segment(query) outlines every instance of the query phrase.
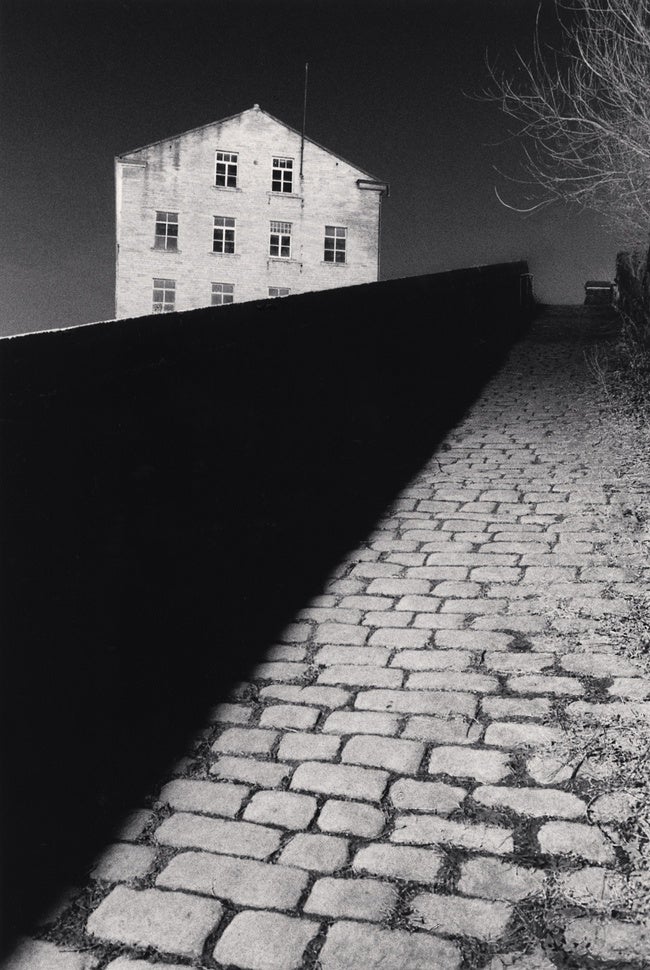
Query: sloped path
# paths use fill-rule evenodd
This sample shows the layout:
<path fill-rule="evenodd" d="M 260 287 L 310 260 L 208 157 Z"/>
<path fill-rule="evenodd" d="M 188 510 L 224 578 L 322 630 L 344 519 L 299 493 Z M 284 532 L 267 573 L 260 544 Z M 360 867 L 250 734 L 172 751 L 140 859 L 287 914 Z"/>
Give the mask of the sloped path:
<path fill-rule="evenodd" d="M 548 312 L 363 545 L 345 560 L 317 599 L 302 612 L 237 695 L 215 708 L 211 724 L 151 808 L 135 815 L 95 868 L 91 884 L 9 960 L 10 970 L 177 970 L 188 967 L 264 970 L 449 970 L 650 965 L 650 931 L 622 914 L 631 815 L 639 815 L 629 791 L 598 795 L 616 787 L 599 732 L 631 723 L 640 737 L 650 712 L 650 679 L 636 661 L 644 636 L 639 605 L 648 588 L 643 529 L 648 496 L 642 465 L 623 475 L 630 448 L 608 415 L 583 353 L 602 336 L 599 318 L 560 308 Z M 632 738 L 630 764 L 638 753 Z"/>

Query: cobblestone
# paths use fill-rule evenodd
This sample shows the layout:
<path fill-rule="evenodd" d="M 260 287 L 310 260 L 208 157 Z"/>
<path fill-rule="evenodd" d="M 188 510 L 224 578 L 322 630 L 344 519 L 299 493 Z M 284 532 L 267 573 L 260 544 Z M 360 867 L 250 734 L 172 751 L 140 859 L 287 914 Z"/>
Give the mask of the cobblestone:
<path fill-rule="evenodd" d="M 487 941 L 497 940 L 504 932 L 512 912 L 512 906 L 505 902 L 470 899 L 454 896 L 427 893 L 416 896 L 411 904 L 412 915 L 411 919 L 416 926 L 421 926 L 433 932 L 453 936 L 468 936 Z"/>
<path fill-rule="evenodd" d="M 276 830 L 248 822 L 225 820 L 179 812 L 164 821 L 156 831 L 155 836 L 159 843 L 180 848 L 197 848 L 209 851 L 264 859 L 277 849 L 280 842 L 280 833 Z"/>
<path fill-rule="evenodd" d="M 632 663 L 619 656 L 605 653 L 574 653 L 560 657 L 560 666 L 565 670 L 573 673 L 582 674 L 593 677 L 608 678 L 614 676 L 636 676 L 639 672 L 639 668 Z"/>
<path fill-rule="evenodd" d="M 394 578 L 390 579 L 379 578 L 372 581 L 369 586 L 367 592 L 370 594 L 404 597 L 411 594 L 419 595 L 428 593 L 432 583 L 422 579 L 405 579 L 407 578 L 398 579 Z"/>
<path fill-rule="evenodd" d="M 278 749 L 278 757 L 284 760 L 293 761 L 318 760 L 331 761 L 336 757 L 341 745 L 341 738 L 332 735 L 297 732 L 292 732 L 284 736 Z"/>
<path fill-rule="evenodd" d="M 300 967 L 304 953 L 309 943 L 318 934 L 319 924 L 313 921 L 273 913 L 248 911 L 238 913 L 226 929 L 215 947 L 213 957 L 220 965 L 241 967 L 250 970 L 296 970 Z"/>
<path fill-rule="evenodd" d="M 504 599 L 468 599 L 447 600 L 441 605 L 441 613 L 463 613 L 469 615 L 494 614 L 504 613 L 509 603 Z"/>
<path fill-rule="evenodd" d="M 413 614 L 408 612 L 400 612 L 382 613 L 375 611 L 371 611 L 364 616 L 363 624 L 367 626 L 391 629 L 403 628 L 408 626 L 413 618 Z"/>
<path fill-rule="evenodd" d="M 253 679 L 258 680 L 279 682 L 296 683 L 304 680 L 309 668 L 308 665 L 301 663 L 276 661 L 263 663 L 256 666 L 252 674 Z"/>
<path fill-rule="evenodd" d="M 265 709 L 260 718 L 260 724 L 266 727 L 285 728 L 305 730 L 314 726 L 321 712 L 316 708 L 311 708 L 294 705 L 283 705 L 279 704 Z"/>
<path fill-rule="evenodd" d="M 345 865 L 348 859 L 348 841 L 332 836 L 302 833 L 295 836 L 284 849 L 280 857 L 280 862 L 288 866 L 295 866 L 305 869 L 328 873 L 336 871 Z"/>
<path fill-rule="evenodd" d="M 623 897 L 627 881 L 626 876 L 608 869 L 592 866 L 588 866 L 572 872 L 565 872 L 558 875 L 556 882 L 558 889 L 569 901 L 586 907 L 592 910 L 610 910 L 617 907 Z"/>
<path fill-rule="evenodd" d="M 551 710 L 551 700 L 542 697 L 524 698 L 496 697 L 484 697 L 481 701 L 481 710 L 491 718 L 515 718 L 520 717 L 536 719 L 543 719 L 549 717 Z"/>
<path fill-rule="evenodd" d="M 432 782 L 418 781 L 411 779 L 400 779 L 390 787 L 390 800 L 397 809 L 427 812 L 443 815 L 447 815 L 459 808 L 467 793 L 466 789 L 439 782 Z"/>
<path fill-rule="evenodd" d="M 341 879 L 326 877 L 316 882 L 304 907 L 305 912 L 331 917 L 369 920 L 378 922 L 387 919 L 396 906 L 397 892 L 393 886 L 371 879 Z"/>
<path fill-rule="evenodd" d="M 525 723 L 501 722 L 494 722 L 487 727 L 485 734 L 485 744 L 509 748 L 546 747 L 550 748 L 562 741 L 563 734 L 561 729 L 553 726 Z"/>
<path fill-rule="evenodd" d="M 389 777 L 387 772 L 370 768 L 347 765 L 333 765 L 315 762 L 300 764 L 291 780 L 291 788 L 330 795 L 339 795 L 371 801 L 379 801 L 383 795 Z"/>
<path fill-rule="evenodd" d="M 266 787 L 279 787 L 292 770 L 290 765 L 233 757 L 220 757 L 210 769 L 211 773 L 218 777 Z"/>
<path fill-rule="evenodd" d="M 470 896 L 499 900 L 518 901 L 542 892 L 547 878 L 543 871 L 491 858 L 481 857 L 470 859 L 462 863 L 458 885 L 459 891 Z"/>
<path fill-rule="evenodd" d="M 398 630 L 390 628 L 379 629 L 373 633 L 369 641 L 372 646 L 380 645 L 390 650 L 397 649 L 404 649 L 409 648 L 413 650 L 418 650 L 423 649 L 428 645 L 430 638 L 430 634 L 425 630 L 418 630 L 410 629 Z"/>
<path fill-rule="evenodd" d="M 304 829 L 308 827 L 317 810 L 316 798 L 282 791 L 262 791 L 255 794 L 246 808 L 243 816 L 245 820 L 267 824 L 272 824 L 291 829 Z"/>
<path fill-rule="evenodd" d="M 475 656 L 468 651 L 434 649 L 430 650 L 407 650 L 399 651 L 392 659 L 389 665 L 409 670 L 465 670 L 472 662 Z"/>
<path fill-rule="evenodd" d="M 212 751 L 216 753 L 244 754 L 269 753 L 278 736 L 277 732 L 250 728 L 229 728 L 212 744 Z"/>
<path fill-rule="evenodd" d="M 650 678 L 634 677 L 617 677 L 613 681 L 612 685 L 608 689 L 608 694 L 617 697 L 623 697 L 635 700 L 642 700 L 650 697 Z"/>
<path fill-rule="evenodd" d="M 505 828 L 474 823 L 455 822 L 435 816 L 421 815 L 401 815 L 396 818 L 395 830 L 390 839 L 395 842 L 422 845 L 451 844 L 470 849 L 497 854 L 507 854 L 513 852 L 513 843 L 511 831 Z"/>
<path fill-rule="evenodd" d="M 249 792 L 249 788 L 242 785 L 195 780 L 185 780 L 177 779 L 164 786 L 159 795 L 159 801 L 179 811 L 195 812 L 204 814 L 231 817 L 236 815 Z"/>
<path fill-rule="evenodd" d="M 454 715 L 443 717 L 416 716 L 408 718 L 402 736 L 437 742 L 441 744 L 468 745 L 477 741 L 483 730 L 482 725 L 471 718 Z"/>
<path fill-rule="evenodd" d="M 554 655 L 541 653 L 520 653 L 492 652 L 485 656 L 484 663 L 487 668 L 503 673 L 518 672 L 539 672 L 549 667 L 553 666 L 555 659 Z"/>
<path fill-rule="evenodd" d="M 423 612 L 425 613 L 405 613 L 404 616 L 414 617 L 413 624 L 415 628 L 431 630 L 442 630 L 457 629 L 463 626 L 464 618 L 461 614 L 446 614 Z M 396 618 L 401 614 L 395 613 Z"/>
<path fill-rule="evenodd" d="M 278 684 L 263 688 L 260 695 L 263 700 L 270 699 L 279 700 L 302 705 L 322 705 L 329 708 L 337 708 L 344 707 L 349 701 L 351 696 L 350 692 L 336 687 L 318 686 L 311 685 L 302 687 L 292 685 Z"/>
<path fill-rule="evenodd" d="M 369 665 L 383 667 L 387 664 L 391 652 L 389 648 L 373 646 L 356 647 L 331 645 L 320 648 L 315 655 L 314 663 L 324 666 L 331 665 Z M 371 644 L 375 634 L 374 633 L 371 638 Z"/>
<path fill-rule="evenodd" d="M 342 761 L 382 768 L 401 774 L 412 774 L 417 772 L 424 753 L 424 745 L 413 740 L 393 739 L 380 736 L 362 735 L 350 739 L 345 746 L 342 753 Z"/>
<path fill-rule="evenodd" d="M 396 610 L 401 610 L 428 614 L 436 612 L 440 606 L 442 601 L 429 595 L 406 595 L 399 599 L 395 607 Z"/>
<path fill-rule="evenodd" d="M 594 862 L 607 864 L 615 862 L 615 852 L 612 844 L 599 829 L 585 824 L 566 822 L 547 822 L 541 828 L 538 835 L 539 844 L 542 852 L 558 855 L 574 855 Z"/>
<path fill-rule="evenodd" d="M 328 832 L 338 832 L 368 838 L 376 837 L 382 832 L 386 825 L 386 818 L 380 810 L 364 803 L 329 799 L 322 808 L 318 820 L 318 825 L 321 830 Z"/>
<path fill-rule="evenodd" d="M 448 691 L 424 691 L 412 692 L 405 690 L 369 690 L 358 695 L 355 702 L 355 707 L 364 710 L 390 711 L 407 714 L 428 714 L 442 716 L 450 714 L 463 714 L 472 717 L 478 705 L 473 694 Z"/>
<path fill-rule="evenodd" d="M 329 716 L 323 726 L 323 731 L 329 731 L 343 735 L 364 733 L 391 736 L 396 734 L 399 726 L 399 719 L 397 715 L 383 713 L 351 711 L 337 711 Z"/>
<path fill-rule="evenodd" d="M 349 970 L 354 967 L 368 970 L 430 970 L 437 968 L 448 970 L 458 970 L 460 963 L 460 950 L 455 944 L 426 934 L 412 934 L 407 931 L 375 928 L 354 922 L 341 921 L 334 924 L 328 931 L 320 959 L 322 970 Z"/>
<path fill-rule="evenodd" d="M 495 678 L 477 673 L 470 673 L 463 671 L 420 671 L 409 675 L 407 682 L 407 687 L 417 690 L 423 689 L 459 691 L 463 690 L 479 693 L 489 693 L 497 691 L 499 687 L 498 682 Z"/>
<path fill-rule="evenodd" d="M 509 757 L 503 753 L 459 746 L 442 746 L 433 749 L 429 761 L 428 768 L 429 774 L 445 774 L 461 778 L 470 777 L 483 782 L 496 782 L 508 776 L 511 771 Z"/>
<path fill-rule="evenodd" d="M 506 650 L 512 640 L 512 636 L 507 634 L 490 632 L 477 632 L 469 630 L 460 630 L 458 631 L 441 631 L 435 634 L 435 645 L 446 648 L 468 649 L 481 651 L 486 650 Z"/>
<path fill-rule="evenodd" d="M 111 882 L 125 882 L 144 877 L 152 867 L 156 854 L 155 849 L 142 845 L 132 845 L 124 843 L 116 843 L 108 848 L 96 863 L 91 872 L 93 878 Z"/>
<path fill-rule="evenodd" d="M 339 684 L 364 687 L 381 687 L 398 688 L 402 686 L 403 676 L 402 671 L 371 666 L 353 665 L 338 665 L 325 668 L 319 675 L 317 684 Z"/>
<path fill-rule="evenodd" d="M 251 719 L 252 713 L 251 709 L 239 704 L 224 703 L 217 706 L 212 713 L 212 720 L 216 722 L 221 722 L 237 724 L 245 724 Z"/>
<path fill-rule="evenodd" d="M 630 961 L 644 965 L 650 954 L 650 920 L 639 923 L 633 923 L 599 917 L 583 917 L 570 922 L 565 931 L 565 937 L 568 948 L 580 954 L 585 954 L 598 959 L 612 961 Z"/>
<path fill-rule="evenodd" d="M 308 876 L 303 870 L 223 855 L 216 855 L 200 852 L 189 852 L 175 856 L 157 878 L 156 885 L 169 889 L 191 892 L 232 902 L 242 906 L 285 909 L 291 909 L 296 905 L 308 881 Z"/>
<path fill-rule="evenodd" d="M 224 909 L 219 902 L 181 893 L 168 893 L 157 889 L 133 890 L 120 885 L 111 892 L 91 915 L 87 924 L 88 933 L 100 939 L 143 947 L 151 946 L 163 952 L 190 958 L 200 958 L 206 938 L 220 923 Z"/>
<path fill-rule="evenodd" d="M 474 790 L 472 794 L 473 799 L 481 804 L 491 808 L 498 807 L 506 807 L 518 813 L 534 817 L 551 817 L 571 819 L 582 817 L 586 812 L 586 804 L 576 796 L 564 791 L 553 789 L 518 788 L 495 786 L 483 786 Z"/>
<path fill-rule="evenodd" d="M 379 876 L 394 877 L 417 882 L 433 882 L 437 875 L 442 861 L 442 855 L 436 850 L 377 843 L 359 850 L 353 861 L 353 869 L 361 871 L 365 871 Z"/>
<path fill-rule="evenodd" d="M 584 693 L 584 688 L 577 679 L 557 676 L 545 676 L 523 675 L 521 676 L 514 676 L 507 679 L 507 687 L 514 692 L 528 694 L 532 693 L 566 695 L 580 695 Z"/>
<path fill-rule="evenodd" d="M 357 625 L 341 623 L 333 623 L 329 622 L 319 626 L 314 634 L 314 642 L 324 644 L 360 645 L 366 642 L 368 631 L 362 627 Z"/>

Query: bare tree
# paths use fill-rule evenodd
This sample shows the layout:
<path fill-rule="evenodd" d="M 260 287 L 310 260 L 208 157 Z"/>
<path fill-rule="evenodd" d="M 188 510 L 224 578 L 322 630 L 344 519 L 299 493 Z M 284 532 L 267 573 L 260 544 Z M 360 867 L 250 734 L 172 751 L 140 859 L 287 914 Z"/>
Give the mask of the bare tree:
<path fill-rule="evenodd" d="M 497 86 L 494 95 L 507 115 L 518 122 L 516 133 L 523 138 L 527 172 L 542 199 L 527 207 L 509 205 L 528 212 L 558 198 L 600 211 L 611 225 L 623 230 L 630 242 L 647 244 L 650 227 L 650 0 L 556 0 L 564 41 L 560 51 L 541 44 L 539 13 L 532 57 L 528 62 L 519 54 L 520 68 L 516 79 L 491 72 Z"/>

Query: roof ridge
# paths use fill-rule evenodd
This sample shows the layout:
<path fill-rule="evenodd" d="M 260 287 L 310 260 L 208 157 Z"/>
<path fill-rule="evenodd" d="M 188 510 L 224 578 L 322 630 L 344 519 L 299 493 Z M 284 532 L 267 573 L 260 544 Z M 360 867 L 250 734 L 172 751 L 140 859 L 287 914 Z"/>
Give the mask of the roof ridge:
<path fill-rule="evenodd" d="M 222 124 L 251 111 L 258 111 L 295 134 L 302 135 L 302 132 L 278 118 L 255 103 L 252 107 L 248 108 L 224 118 L 202 124 L 170 136 L 164 137 L 129 150 L 115 155 L 115 160 L 120 161 L 132 154 L 204 129 L 216 125 Z M 305 141 L 310 143 L 349 165 L 357 171 L 374 181 L 382 181 L 364 169 L 316 141 L 305 134 Z"/>

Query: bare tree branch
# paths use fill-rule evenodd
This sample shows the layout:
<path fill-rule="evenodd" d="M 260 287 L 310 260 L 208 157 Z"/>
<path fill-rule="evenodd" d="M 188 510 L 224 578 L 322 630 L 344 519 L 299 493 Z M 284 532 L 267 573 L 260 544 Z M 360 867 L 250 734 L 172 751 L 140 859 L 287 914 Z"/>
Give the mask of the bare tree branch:
<path fill-rule="evenodd" d="M 517 125 L 515 132 L 524 144 L 525 169 L 543 197 L 535 206 L 509 207 L 528 212 L 553 200 L 567 201 L 597 210 L 634 242 L 647 241 L 650 227 L 650 0 L 556 0 L 564 42 L 560 52 L 542 44 L 539 7 L 531 59 L 527 60 L 517 51 L 520 81 L 491 69 L 494 90 L 487 93 Z"/>

